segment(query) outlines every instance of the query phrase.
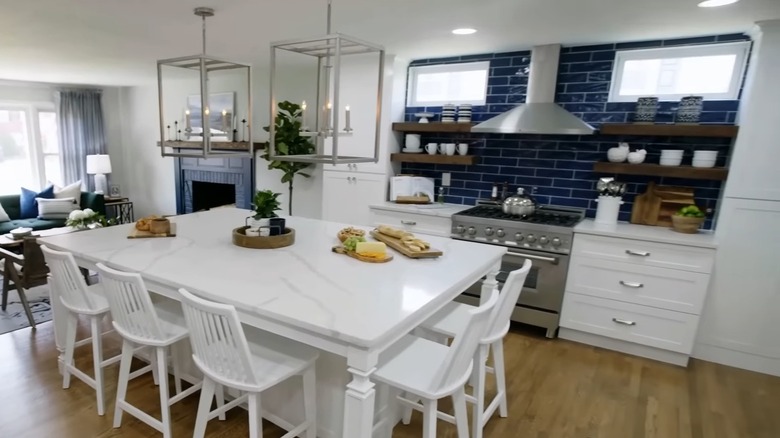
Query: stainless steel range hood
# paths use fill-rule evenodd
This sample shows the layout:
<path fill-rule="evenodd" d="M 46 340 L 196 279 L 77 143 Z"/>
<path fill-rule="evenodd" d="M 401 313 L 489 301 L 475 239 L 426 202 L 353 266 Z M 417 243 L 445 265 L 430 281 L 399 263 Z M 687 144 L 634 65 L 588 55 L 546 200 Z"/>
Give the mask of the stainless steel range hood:
<path fill-rule="evenodd" d="M 532 52 L 526 103 L 488 120 L 473 127 L 471 131 L 481 133 L 532 134 L 590 135 L 596 131 L 593 127 L 554 103 L 561 45 L 555 44 L 534 47 Z"/>

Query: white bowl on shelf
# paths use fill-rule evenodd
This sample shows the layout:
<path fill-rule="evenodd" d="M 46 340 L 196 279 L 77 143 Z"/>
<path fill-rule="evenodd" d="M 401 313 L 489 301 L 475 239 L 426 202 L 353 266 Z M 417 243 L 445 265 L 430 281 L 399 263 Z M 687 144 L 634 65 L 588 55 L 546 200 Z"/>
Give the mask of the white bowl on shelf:
<path fill-rule="evenodd" d="M 715 167 L 716 161 L 716 159 L 694 159 L 692 163 L 692 166 L 698 168 L 710 168 Z"/>
<path fill-rule="evenodd" d="M 693 155 L 693 159 L 695 160 L 700 159 L 708 160 L 709 159 L 717 159 L 718 151 L 694 151 Z"/>
<path fill-rule="evenodd" d="M 682 156 L 676 157 L 667 157 L 661 156 L 659 164 L 662 166 L 680 166 L 682 162 Z"/>
<path fill-rule="evenodd" d="M 661 152 L 661 156 L 664 157 L 670 157 L 668 158 L 675 157 L 681 157 L 685 154 L 683 150 L 662 150 Z"/>

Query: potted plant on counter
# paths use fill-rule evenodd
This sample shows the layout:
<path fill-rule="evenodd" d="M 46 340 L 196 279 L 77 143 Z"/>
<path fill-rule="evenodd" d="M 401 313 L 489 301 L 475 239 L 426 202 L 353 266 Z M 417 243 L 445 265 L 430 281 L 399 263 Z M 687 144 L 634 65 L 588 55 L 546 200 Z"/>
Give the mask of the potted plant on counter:
<path fill-rule="evenodd" d="M 672 216 L 672 221 L 673 229 L 678 232 L 690 234 L 698 233 L 701 226 L 705 219 L 705 213 L 699 209 L 696 205 L 690 205 L 682 208 Z"/>
<path fill-rule="evenodd" d="M 257 230 L 259 235 L 262 229 L 269 229 L 269 235 L 280 234 L 284 229 L 284 219 L 278 218 L 276 211 L 281 210 L 280 203 L 278 198 L 282 193 L 276 193 L 270 190 L 265 190 L 261 191 L 256 191 L 252 205 L 255 214 L 252 217 L 252 224 L 249 230 Z M 277 233 L 270 234 L 273 231 L 277 231 Z"/>

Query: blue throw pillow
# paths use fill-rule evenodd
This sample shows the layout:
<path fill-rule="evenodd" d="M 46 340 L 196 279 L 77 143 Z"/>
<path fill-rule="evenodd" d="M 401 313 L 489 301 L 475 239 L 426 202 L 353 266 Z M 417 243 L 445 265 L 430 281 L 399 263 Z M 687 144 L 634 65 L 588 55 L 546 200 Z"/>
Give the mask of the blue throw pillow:
<path fill-rule="evenodd" d="M 36 218 L 38 215 L 38 207 L 36 198 L 53 199 L 54 197 L 54 187 L 50 185 L 40 192 L 38 193 L 25 188 L 21 188 L 20 205 L 20 219 Z"/>

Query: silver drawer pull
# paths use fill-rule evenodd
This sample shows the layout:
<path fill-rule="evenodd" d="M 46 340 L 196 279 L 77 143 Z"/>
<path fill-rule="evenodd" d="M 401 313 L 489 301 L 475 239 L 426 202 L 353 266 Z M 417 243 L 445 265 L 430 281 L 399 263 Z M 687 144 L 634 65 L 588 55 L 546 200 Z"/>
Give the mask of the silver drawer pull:
<path fill-rule="evenodd" d="M 626 250 L 626 254 L 631 255 L 645 257 L 651 256 L 649 252 L 643 252 L 631 250 Z"/>
<path fill-rule="evenodd" d="M 635 326 L 637 322 L 616 318 L 612 318 L 612 321 L 616 323 L 625 325 L 630 326 Z"/>
<path fill-rule="evenodd" d="M 644 287 L 644 284 L 643 283 L 639 283 L 627 282 L 621 280 L 619 283 L 620 284 L 626 287 L 635 288 L 640 288 Z"/>
<path fill-rule="evenodd" d="M 413 226 L 418 224 L 414 221 L 411 221 L 401 220 L 401 223 L 404 225 L 406 225 Z"/>

